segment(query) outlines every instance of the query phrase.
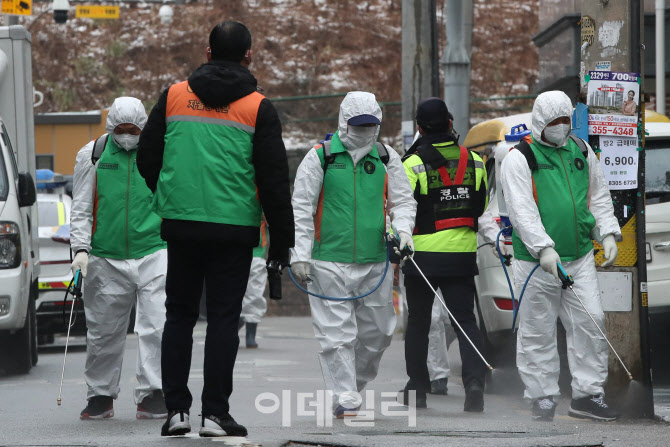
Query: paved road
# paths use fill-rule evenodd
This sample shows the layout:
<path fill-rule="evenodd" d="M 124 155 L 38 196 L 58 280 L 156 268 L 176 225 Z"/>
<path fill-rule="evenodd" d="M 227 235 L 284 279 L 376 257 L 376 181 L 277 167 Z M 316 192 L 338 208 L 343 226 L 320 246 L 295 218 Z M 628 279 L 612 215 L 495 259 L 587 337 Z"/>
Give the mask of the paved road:
<path fill-rule="evenodd" d="M 449 380 L 449 396 L 429 396 L 429 409 L 417 412 L 416 427 L 408 426 L 408 416 L 381 410 L 381 400 L 392 402 L 391 398 L 381 396 L 382 391 L 391 394 L 402 387 L 405 382 L 403 340 L 396 339 L 383 358 L 379 378 L 369 387 L 376 392 L 374 419 L 365 426 L 351 426 L 342 421 L 321 418 L 321 422 L 332 422 L 332 426 L 319 425 L 316 415 L 298 415 L 298 400 L 305 402 L 306 411 L 313 410 L 314 391 L 324 387 L 316 354 L 318 346 L 314 339 L 309 318 L 286 318 L 267 318 L 259 327 L 259 350 L 240 349 L 236 369 L 236 388 L 231 400 L 233 416 L 249 428 L 249 438 L 199 439 L 197 434 L 178 439 L 166 439 L 159 436 L 161 421 L 140 421 L 135 419 L 135 407 L 132 396 L 136 350 L 136 341 L 133 335 L 128 337 L 120 397 L 115 403 L 115 418 L 103 421 L 79 421 L 78 416 L 85 403 L 86 388 L 82 376 L 85 353 L 82 348 L 83 338 L 74 341 L 80 345 L 69 354 L 61 408 L 56 405 L 63 348 L 50 348 L 42 352 L 39 363 L 28 376 L 0 377 L 0 446 L 8 445 L 165 446 L 207 444 L 213 442 L 241 445 L 246 442 L 271 447 L 289 445 L 358 446 L 593 446 L 666 446 L 668 441 L 668 423 L 649 421 L 626 421 L 602 424 L 574 419 L 567 416 L 568 401 L 561 400 L 554 423 L 532 423 L 528 408 L 519 397 L 486 396 L 486 411 L 482 414 L 462 413 L 463 389 L 457 377 Z M 199 322 L 194 339 L 195 355 L 190 383 L 193 396 L 199 396 L 202 385 L 202 353 L 206 326 Z M 261 393 L 276 395 L 277 411 L 265 415 L 254 407 L 254 402 Z M 276 402 L 267 398 L 260 403 L 267 413 Z M 197 425 L 199 409 L 197 404 L 192 410 Z"/>

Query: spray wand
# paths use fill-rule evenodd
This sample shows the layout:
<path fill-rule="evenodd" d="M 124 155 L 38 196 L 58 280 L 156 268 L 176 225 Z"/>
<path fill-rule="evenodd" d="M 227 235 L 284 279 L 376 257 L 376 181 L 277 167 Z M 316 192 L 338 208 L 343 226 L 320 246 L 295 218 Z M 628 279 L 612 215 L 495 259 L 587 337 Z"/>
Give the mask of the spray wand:
<path fill-rule="evenodd" d="M 80 300 L 82 296 L 82 279 L 81 270 L 78 269 L 75 273 L 73 280 L 69 284 L 65 296 L 65 301 L 67 301 L 67 295 L 72 294 L 73 298 L 70 313 L 64 355 L 62 371 L 57 403 L 59 407 L 62 402 L 61 398 L 65 367 L 69 341 L 70 331 L 73 325 L 73 313 L 78 300 Z"/>
<path fill-rule="evenodd" d="M 569 288 L 575 296 L 578 299 L 584 310 L 589 316 L 615 355 L 632 382 L 633 377 L 620 357 L 598 324 L 581 299 L 575 291 L 573 287 L 574 283 L 574 280 L 570 274 L 568 274 L 560 262 L 557 264 L 558 268 L 558 272 L 559 280 L 561 281 L 563 290 Z"/>

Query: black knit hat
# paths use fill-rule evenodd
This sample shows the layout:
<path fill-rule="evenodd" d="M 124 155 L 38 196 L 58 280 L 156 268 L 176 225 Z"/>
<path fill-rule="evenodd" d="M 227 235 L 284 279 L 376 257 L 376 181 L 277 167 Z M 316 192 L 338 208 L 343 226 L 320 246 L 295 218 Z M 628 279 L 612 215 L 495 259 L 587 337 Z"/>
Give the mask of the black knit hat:
<path fill-rule="evenodd" d="M 430 133 L 439 132 L 444 132 L 448 131 L 449 125 L 449 121 L 451 117 L 445 102 L 441 99 L 437 97 L 431 97 L 421 101 L 417 106 L 416 119 L 418 125 L 422 128 L 424 132 Z"/>

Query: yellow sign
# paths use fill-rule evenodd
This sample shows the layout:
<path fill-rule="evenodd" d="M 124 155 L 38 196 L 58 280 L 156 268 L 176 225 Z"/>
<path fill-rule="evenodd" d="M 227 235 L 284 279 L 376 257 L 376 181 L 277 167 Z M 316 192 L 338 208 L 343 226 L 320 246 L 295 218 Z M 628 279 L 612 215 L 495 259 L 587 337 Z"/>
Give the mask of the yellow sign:
<path fill-rule="evenodd" d="M 106 19 L 118 19 L 120 7 L 119 6 L 103 5 L 76 5 L 76 18 Z"/>
<path fill-rule="evenodd" d="M 1 6 L 0 11 L 2 14 L 17 15 L 32 15 L 32 0 L 1 0 Z"/>

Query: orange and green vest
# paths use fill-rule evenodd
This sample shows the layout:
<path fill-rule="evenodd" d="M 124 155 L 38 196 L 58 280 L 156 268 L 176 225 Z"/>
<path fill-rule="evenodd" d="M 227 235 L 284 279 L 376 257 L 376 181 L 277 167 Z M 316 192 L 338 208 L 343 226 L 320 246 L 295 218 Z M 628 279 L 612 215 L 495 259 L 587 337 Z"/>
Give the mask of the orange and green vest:
<path fill-rule="evenodd" d="M 162 166 L 153 202 L 153 210 L 164 219 L 187 220 L 245 226 L 260 226 L 262 212 L 257 194 L 253 161 L 253 140 L 259 106 L 264 96 L 257 92 L 252 93 L 223 107 L 212 108 L 204 105 L 185 81 L 170 87 L 167 100 L 165 146 Z"/>
<path fill-rule="evenodd" d="M 565 147 L 555 148 L 539 144 L 533 138 L 525 140 L 529 144 L 537 162 L 537 169 L 532 170 L 533 193 L 545 231 L 555 243 L 555 249 L 563 262 L 574 261 L 588 254 L 594 247 L 590 236 L 595 224 L 595 219 L 588 207 L 589 173 L 588 162 L 578 145 L 571 138 Z M 519 259 L 538 262 L 529 252 L 517 234 L 513 231 L 513 240 L 514 256 Z"/>
<path fill-rule="evenodd" d="M 116 145 L 112 137 L 108 137 L 105 149 L 95 166 L 97 175 L 94 201 L 91 254 L 95 256 L 114 259 L 137 259 L 151 254 L 167 246 L 160 236 L 161 218 L 151 210 L 152 194 L 145 181 L 138 171 L 136 164 L 137 149 L 125 150 Z"/>
<path fill-rule="evenodd" d="M 385 212 L 387 189 L 387 175 L 385 167 L 375 147 L 354 166 L 352 158 L 340 141 L 338 133 L 334 133 L 331 142 L 331 152 L 333 160 L 326 170 L 315 216 L 315 237 L 311 258 L 324 261 L 350 263 L 373 263 L 385 261 L 387 256 L 384 234 L 386 226 Z M 323 168 L 324 164 L 324 151 L 322 146 L 317 146 L 316 150 Z"/>

